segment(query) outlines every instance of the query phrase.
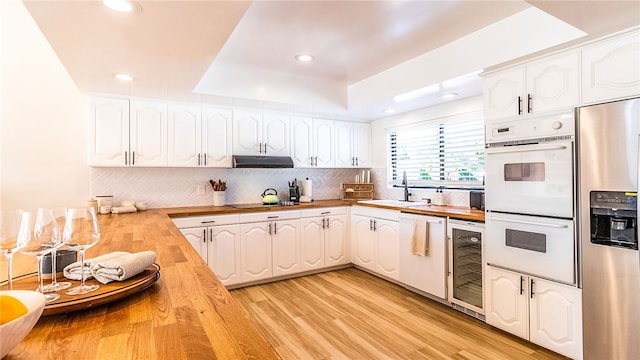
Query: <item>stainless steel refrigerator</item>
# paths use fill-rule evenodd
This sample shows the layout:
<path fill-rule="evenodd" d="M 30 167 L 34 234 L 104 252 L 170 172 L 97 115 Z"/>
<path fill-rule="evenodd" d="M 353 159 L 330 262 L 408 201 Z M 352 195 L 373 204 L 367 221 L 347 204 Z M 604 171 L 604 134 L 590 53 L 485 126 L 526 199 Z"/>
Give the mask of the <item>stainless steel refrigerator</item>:
<path fill-rule="evenodd" d="M 583 324 L 584 359 L 640 359 L 640 255 L 638 249 L 638 209 L 637 202 L 640 141 L 640 98 L 578 108 L 577 118 L 577 137 L 576 142 L 578 158 L 577 174 L 578 188 L 578 240 L 580 245 Z"/>

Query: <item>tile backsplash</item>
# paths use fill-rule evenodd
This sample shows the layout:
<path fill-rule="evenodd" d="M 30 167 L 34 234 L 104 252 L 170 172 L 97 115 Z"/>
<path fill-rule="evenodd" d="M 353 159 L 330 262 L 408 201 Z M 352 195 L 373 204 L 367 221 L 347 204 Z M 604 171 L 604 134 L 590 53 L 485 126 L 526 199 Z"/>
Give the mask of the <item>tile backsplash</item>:
<path fill-rule="evenodd" d="M 288 183 L 296 177 L 299 181 L 308 178 L 313 182 L 313 199 L 341 199 L 341 183 L 353 181 L 359 170 L 355 169 L 227 169 L 205 168 L 102 168 L 96 167 L 91 169 L 91 195 L 113 195 L 116 207 L 123 200 L 147 201 L 149 208 L 213 205 L 213 195 L 209 180 L 221 180 L 227 182 L 226 203 L 253 203 L 260 202 L 263 191 L 268 188 L 274 188 L 278 193 L 280 200 L 289 200 Z M 205 195 L 198 195 L 198 185 L 204 185 Z"/>
<path fill-rule="evenodd" d="M 96 167 L 91 169 L 91 195 L 113 195 L 115 207 L 124 200 L 147 201 L 149 208 L 157 208 L 191 206 L 205 206 L 213 204 L 213 195 L 209 180 L 227 181 L 226 204 L 256 203 L 261 201 L 261 195 L 266 188 L 275 188 L 281 201 L 289 199 L 287 182 L 297 178 L 299 181 L 308 178 L 313 181 L 313 199 L 341 199 L 341 184 L 345 182 L 354 182 L 355 177 L 362 170 L 354 169 L 228 169 L 206 168 L 108 168 Z M 403 199 L 403 188 L 387 188 L 387 173 L 385 168 L 373 168 L 371 172 L 375 199 Z M 469 192 L 462 190 L 445 191 L 444 201 L 446 205 L 461 206 L 469 206 Z M 413 201 L 425 201 L 434 197 L 435 189 L 410 189 Z M 204 185 L 205 195 L 198 195 L 198 185 Z"/>

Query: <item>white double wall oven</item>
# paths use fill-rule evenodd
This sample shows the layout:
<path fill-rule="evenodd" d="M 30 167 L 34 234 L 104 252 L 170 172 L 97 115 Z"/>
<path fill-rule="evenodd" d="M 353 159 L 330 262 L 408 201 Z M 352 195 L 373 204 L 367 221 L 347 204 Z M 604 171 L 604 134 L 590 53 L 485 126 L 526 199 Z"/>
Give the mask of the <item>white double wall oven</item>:
<path fill-rule="evenodd" d="M 489 265 L 568 284 L 577 284 L 577 259 L 574 216 L 575 212 L 574 142 L 575 126 L 574 113 L 562 113 L 523 121 L 518 120 L 487 124 L 486 175 L 486 260 Z"/>

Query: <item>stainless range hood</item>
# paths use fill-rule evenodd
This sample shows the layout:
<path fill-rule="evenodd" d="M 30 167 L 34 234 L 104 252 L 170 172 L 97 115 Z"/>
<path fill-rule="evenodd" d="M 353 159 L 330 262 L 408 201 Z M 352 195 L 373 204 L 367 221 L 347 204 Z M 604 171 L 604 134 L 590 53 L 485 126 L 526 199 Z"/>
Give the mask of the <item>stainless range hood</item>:
<path fill-rule="evenodd" d="M 288 156 L 247 156 L 233 155 L 233 167 L 236 168 L 293 168 L 294 166 L 292 158 Z"/>

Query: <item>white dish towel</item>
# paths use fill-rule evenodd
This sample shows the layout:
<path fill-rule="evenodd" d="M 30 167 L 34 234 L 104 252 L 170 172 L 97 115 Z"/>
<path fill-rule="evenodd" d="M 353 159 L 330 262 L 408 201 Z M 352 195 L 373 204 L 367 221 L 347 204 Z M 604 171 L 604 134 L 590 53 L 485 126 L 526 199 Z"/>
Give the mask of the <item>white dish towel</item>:
<path fill-rule="evenodd" d="M 101 261 L 106 261 L 130 254 L 129 252 L 117 251 L 94 257 L 96 258 L 85 259 L 84 266 L 85 279 L 89 279 L 92 277 L 91 270 L 95 264 Z M 81 266 L 81 262 L 79 261 L 73 263 L 66 266 L 63 270 L 63 275 L 67 278 L 73 280 L 81 280 L 82 272 Z"/>
<path fill-rule="evenodd" d="M 98 262 L 91 268 L 91 273 L 96 280 L 104 284 L 106 284 L 112 281 L 123 281 L 132 277 L 142 272 L 155 262 L 156 258 L 156 253 L 152 251 L 143 251 L 135 253 L 122 255 L 122 256 Z"/>
<path fill-rule="evenodd" d="M 415 219 L 414 224 L 413 235 L 411 241 L 411 255 L 426 256 L 429 248 L 429 225 L 428 221 Z"/>

